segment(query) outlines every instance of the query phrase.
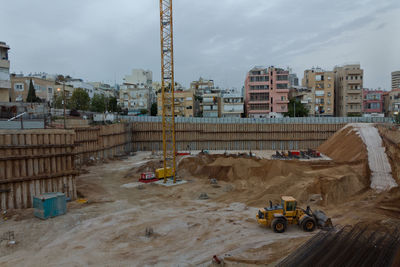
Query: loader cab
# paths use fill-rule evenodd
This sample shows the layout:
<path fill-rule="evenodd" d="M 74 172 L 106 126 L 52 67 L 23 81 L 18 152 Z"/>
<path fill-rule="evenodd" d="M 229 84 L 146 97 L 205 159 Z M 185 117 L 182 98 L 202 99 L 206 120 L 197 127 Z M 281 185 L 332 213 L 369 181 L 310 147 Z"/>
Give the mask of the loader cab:
<path fill-rule="evenodd" d="M 295 217 L 296 216 L 296 212 L 297 202 L 295 198 L 288 196 L 282 196 L 281 199 L 281 204 L 283 208 L 284 212 L 284 215 L 289 218 L 291 217 Z"/>

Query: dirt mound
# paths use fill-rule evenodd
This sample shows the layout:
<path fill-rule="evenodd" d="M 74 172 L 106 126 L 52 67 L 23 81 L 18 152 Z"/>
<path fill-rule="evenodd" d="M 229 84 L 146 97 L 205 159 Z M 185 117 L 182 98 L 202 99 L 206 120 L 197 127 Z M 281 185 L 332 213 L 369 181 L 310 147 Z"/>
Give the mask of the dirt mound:
<path fill-rule="evenodd" d="M 353 127 L 348 126 L 343 128 L 337 132 L 325 142 L 320 146 L 318 148 L 319 151 L 333 159 L 336 162 L 350 162 L 367 161 L 367 150 L 365 145 L 362 140 Z"/>
<path fill-rule="evenodd" d="M 184 170 L 191 175 L 202 178 L 215 178 L 219 181 L 223 181 L 233 185 L 234 190 L 220 197 L 219 201 L 236 201 L 243 202 L 249 205 L 254 205 L 265 204 L 270 199 L 278 201 L 281 195 L 291 195 L 298 199 L 301 203 L 309 203 L 312 195 L 320 195 L 325 205 L 341 203 L 355 194 L 368 187 L 368 180 L 352 167 L 345 165 L 319 165 L 319 163 L 292 161 L 285 161 L 250 159 L 237 157 L 215 156 L 202 156 L 198 158 L 194 157 L 183 159 L 179 167 L 180 170 Z M 314 169 L 313 164 L 319 166 Z"/>

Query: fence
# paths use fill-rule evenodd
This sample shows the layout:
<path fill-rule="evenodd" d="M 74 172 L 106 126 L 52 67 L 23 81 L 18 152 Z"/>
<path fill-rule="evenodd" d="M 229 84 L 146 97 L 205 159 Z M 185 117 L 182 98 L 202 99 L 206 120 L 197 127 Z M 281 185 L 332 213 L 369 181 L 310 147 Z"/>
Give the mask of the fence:
<path fill-rule="evenodd" d="M 392 118 L 380 117 L 312 117 L 280 118 L 208 118 L 186 117 L 176 117 L 175 120 L 176 123 L 194 123 L 199 124 L 203 123 L 220 124 L 335 124 L 358 123 L 392 123 Z M 162 122 L 162 117 L 140 116 L 120 116 L 120 118 L 130 122 Z"/>
<path fill-rule="evenodd" d="M 5 121 L 1 120 L 0 123 L 0 129 L 44 129 L 45 127 L 45 121 L 43 120 L 23 120 L 17 119 L 18 120 L 10 121 Z"/>
<path fill-rule="evenodd" d="M 68 130 L 34 130 L 0 130 L 0 209 L 25 208 L 32 207 L 32 197 L 47 192 L 63 192 L 72 199 L 76 198 L 76 192 L 75 177 L 77 173 L 74 166 L 74 131 Z"/>
<path fill-rule="evenodd" d="M 177 150 L 199 150 L 203 149 L 214 150 L 278 150 L 299 149 L 316 148 L 326 140 L 338 130 L 346 124 L 222 124 L 200 123 L 196 124 L 186 123 L 176 123 L 176 144 Z M 133 125 L 133 131 L 134 149 L 141 151 L 162 150 L 162 124 L 158 122 L 135 122 Z"/>

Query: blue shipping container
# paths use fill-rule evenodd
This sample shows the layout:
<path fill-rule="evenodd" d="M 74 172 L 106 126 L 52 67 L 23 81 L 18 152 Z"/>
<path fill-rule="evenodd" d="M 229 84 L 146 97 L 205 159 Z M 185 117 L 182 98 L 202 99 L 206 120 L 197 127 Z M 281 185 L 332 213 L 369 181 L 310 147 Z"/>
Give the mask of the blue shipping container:
<path fill-rule="evenodd" d="M 66 213 L 66 197 L 64 193 L 45 193 L 34 197 L 33 199 L 34 215 L 39 218 L 43 219 L 47 219 L 51 217 L 62 215 Z"/>

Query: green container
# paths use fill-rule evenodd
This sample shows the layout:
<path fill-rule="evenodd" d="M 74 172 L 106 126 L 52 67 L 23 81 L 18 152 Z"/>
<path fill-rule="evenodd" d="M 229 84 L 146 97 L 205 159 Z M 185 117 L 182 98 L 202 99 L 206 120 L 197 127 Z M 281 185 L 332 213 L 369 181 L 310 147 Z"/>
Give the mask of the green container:
<path fill-rule="evenodd" d="M 64 193 L 55 193 L 45 193 L 41 195 L 33 197 L 34 215 L 41 219 L 47 219 L 51 217 L 55 217 L 66 213 L 66 197 Z"/>

